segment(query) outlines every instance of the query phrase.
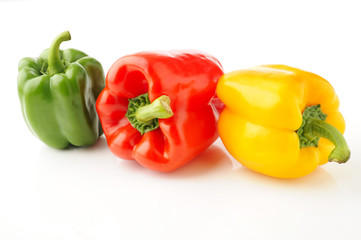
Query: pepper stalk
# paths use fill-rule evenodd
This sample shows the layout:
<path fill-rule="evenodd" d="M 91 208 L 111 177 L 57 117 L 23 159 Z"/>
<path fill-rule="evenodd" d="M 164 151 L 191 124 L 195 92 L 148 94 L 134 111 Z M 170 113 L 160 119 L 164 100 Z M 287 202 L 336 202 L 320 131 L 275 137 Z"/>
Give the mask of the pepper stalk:
<path fill-rule="evenodd" d="M 325 121 L 327 115 L 322 112 L 320 105 L 315 105 L 308 107 L 306 107 L 303 113 L 303 121 L 301 127 L 297 131 L 300 141 L 300 148 L 313 146 L 317 147 L 320 136 L 329 140 L 333 143 L 335 147 L 328 157 L 328 161 L 331 162 L 344 163 L 348 161 L 350 157 L 350 151 L 345 139 L 340 131 L 335 127 Z"/>
<path fill-rule="evenodd" d="M 65 31 L 61 33 L 53 40 L 53 41 L 49 49 L 48 62 L 48 74 L 50 75 L 54 75 L 54 74 L 63 72 L 66 68 L 63 62 L 60 58 L 59 53 L 59 49 L 60 45 L 63 41 L 67 41 L 71 40 L 71 36 L 69 32 L 70 31 Z"/>
<path fill-rule="evenodd" d="M 128 119 L 132 126 L 138 130 L 142 135 L 147 132 L 154 130 L 159 127 L 159 123 L 158 119 L 164 119 L 169 118 L 173 116 L 173 112 L 170 106 L 170 98 L 165 95 L 160 96 L 151 103 L 149 99 L 148 93 L 137 96 L 129 100 L 128 109 L 126 115 L 125 115 Z"/>

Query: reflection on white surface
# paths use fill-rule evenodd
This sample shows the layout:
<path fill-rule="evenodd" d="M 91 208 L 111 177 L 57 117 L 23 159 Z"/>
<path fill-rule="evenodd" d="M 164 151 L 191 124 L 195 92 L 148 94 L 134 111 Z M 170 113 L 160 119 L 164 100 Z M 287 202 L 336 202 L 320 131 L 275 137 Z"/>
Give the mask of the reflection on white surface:
<path fill-rule="evenodd" d="M 188 235 L 188 231 L 192 231 L 199 238 L 227 236 L 231 238 L 235 232 L 242 231 L 248 236 L 266 237 L 270 231 L 279 236 L 283 236 L 284 226 L 290 231 L 298 231 L 300 226 L 310 229 L 316 219 L 328 225 L 334 221 L 333 216 L 343 216 L 350 208 L 342 204 L 345 200 L 334 178 L 327 170 L 320 168 L 310 175 L 301 179 L 284 180 L 266 177 L 241 167 L 234 170 L 220 142 L 213 146 L 185 167 L 173 173 L 159 173 L 148 170 L 140 166 L 134 161 L 116 159 L 107 148 L 105 139 L 101 138 L 96 145 L 87 149 L 78 148 L 62 151 L 52 149 L 40 144 L 32 151 L 35 168 L 29 170 L 24 176 L 26 192 L 14 192 L 13 197 L 17 204 L 7 209 L 10 220 L 6 222 L 7 234 L 17 233 L 21 236 L 30 236 L 34 238 L 47 236 L 53 239 L 100 239 L 105 236 L 109 239 L 119 239 L 123 236 L 132 236 L 136 239 L 143 239 L 150 235 L 159 235 L 164 238 L 185 239 Z M 348 227 L 349 221 L 339 223 L 344 227 Z M 313 216 L 313 220 L 308 219 L 308 223 L 304 222 L 307 216 Z M 278 221 L 279 225 L 272 225 L 274 221 Z M 177 237 L 171 234 L 177 231 Z M 180 226 L 187 231 L 180 231 Z M 230 229 L 224 234 L 224 229 Z"/>

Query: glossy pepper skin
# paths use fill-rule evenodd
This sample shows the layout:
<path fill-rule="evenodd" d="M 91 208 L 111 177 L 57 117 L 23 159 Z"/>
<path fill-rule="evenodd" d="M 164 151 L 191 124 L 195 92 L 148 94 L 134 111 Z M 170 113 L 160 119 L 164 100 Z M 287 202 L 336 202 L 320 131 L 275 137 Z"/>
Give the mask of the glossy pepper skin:
<path fill-rule="evenodd" d="M 124 159 L 134 159 L 143 166 L 156 171 L 165 172 L 173 171 L 187 163 L 206 149 L 218 138 L 217 127 L 217 118 L 212 103 L 214 98 L 217 81 L 223 73 L 220 63 L 212 56 L 195 51 L 170 51 L 168 52 L 143 52 L 123 57 L 116 61 L 111 67 L 106 78 L 106 86 L 98 98 L 96 106 L 110 150 L 118 157 Z M 160 123 L 158 128 L 142 133 L 132 125 L 126 115 L 133 115 L 128 110 L 129 99 L 134 99 L 147 93 L 149 97 L 149 102 L 153 104 L 162 98 L 166 98 L 170 114 L 167 118 L 156 120 Z"/>
<path fill-rule="evenodd" d="M 218 124 L 220 137 L 229 152 L 246 167 L 262 174 L 280 178 L 294 178 L 304 176 L 314 171 L 316 167 L 330 161 L 344 162 L 348 160 L 350 152 L 342 135 L 345 129 L 345 122 L 339 110 L 339 100 L 332 86 L 323 78 L 315 74 L 298 69 L 283 65 L 267 65 L 228 73 L 222 76 L 217 87 L 217 95 L 226 106 L 220 117 Z M 322 111 L 320 119 L 327 116 L 325 121 L 313 119 L 318 114 L 305 117 L 306 109 L 317 109 Z M 314 141 L 310 146 L 304 146 L 300 136 L 301 132 L 310 138 L 306 141 L 306 145 Z M 315 127 L 313 121 L 318 122 Z M 339 146 L 336 151 L 335 144 Z M 308 123 L 305 119 L 309 119 Z"/>
<path fill-rule="evenodd" d="M 24 58 L 19 62 L 18 85 L 18 92 L 24 118 L 30 130 L 46 144 L 51 147 L 61 149 L 68 147 L 69 145 L 80 146 L 93 145 L 102 133 L 100 122 L 96 112 L 95 103 L 97 97 L 105 85 L 105 77 L 101 64 L 95 59 L 76 49 L 59 50 L 59 46 L 61 42 L 70 40 L 70 36 L 69 32 L 63 32 L 54 40 L 50 48 L 45 50 L 41 53 L 39 58 Z"/>

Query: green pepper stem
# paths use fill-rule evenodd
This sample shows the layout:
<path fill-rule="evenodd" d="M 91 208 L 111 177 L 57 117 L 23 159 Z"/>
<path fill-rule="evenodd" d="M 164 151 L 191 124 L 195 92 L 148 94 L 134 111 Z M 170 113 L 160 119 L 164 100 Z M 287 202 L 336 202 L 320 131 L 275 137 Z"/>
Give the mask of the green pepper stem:
<path fill-rule="evenodd" d="M 154 100 L 151 104 L 140 107 L 136 110 L 136 112 L 135 116 L 138 121 L 144 123 L 156 118 L 165 119 L 173 116 L 173 114 L 172 110 L 170 106 L 170 99 L 167 95 L 163 95 L 158 98 Z"/>
<path fill-rule="evenodd" d="M 66 41 L 71 40 L 71 36 L 69 32 L 65 31 L 58 35 L 53 41 L 49 49 L 48 62 L 48 74 L 50 75 L 54 75 L 54 74 L 63 72 L 65 70 L 65 66 L 60 58 L 59 54 L 59 50 L 60 44 L 64 41 Z"/>
<path fill-rule="evenodd" d="M 325 138 L 331 141 L 335 146 L 334 150 L 329 154 L 328 161 L 330 162 L 345 163 L 350 157 L 350 151 L 347 144 L 345 139 L 340 131 L 336 128 L 330 124 L 324 121 L 316 119 L 309 119 L 306 124 L 304 128 L 304 135 L 310 136 L 316 136 Z"/>

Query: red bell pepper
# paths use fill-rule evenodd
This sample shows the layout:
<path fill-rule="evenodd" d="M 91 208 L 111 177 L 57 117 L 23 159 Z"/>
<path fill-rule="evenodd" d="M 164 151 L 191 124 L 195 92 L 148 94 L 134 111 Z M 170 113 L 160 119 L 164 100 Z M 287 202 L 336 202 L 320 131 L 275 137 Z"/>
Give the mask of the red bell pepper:
<path fill-rule="evenodd" d="M 134 159 L 143 166 L 156 171 L 167 172 L 177 169 L 187 163 L 206 149 L 218 138 L 216 108 L 221 108 L 218 100 L 214 98 L 217 81 L 224 72 L 218 60 L 209 55 L 194 51 L 170 51 L 168 52 L 143 52 L 123 57 L 116 61 L 111 67 L 106 78 L 106 86 L 97 99 L 96 106 L 97 110 L 110 150 L 118 157 L 124 159 Z M 213 102 L 217 102 L 219 106 L 213 106 Z"/>

